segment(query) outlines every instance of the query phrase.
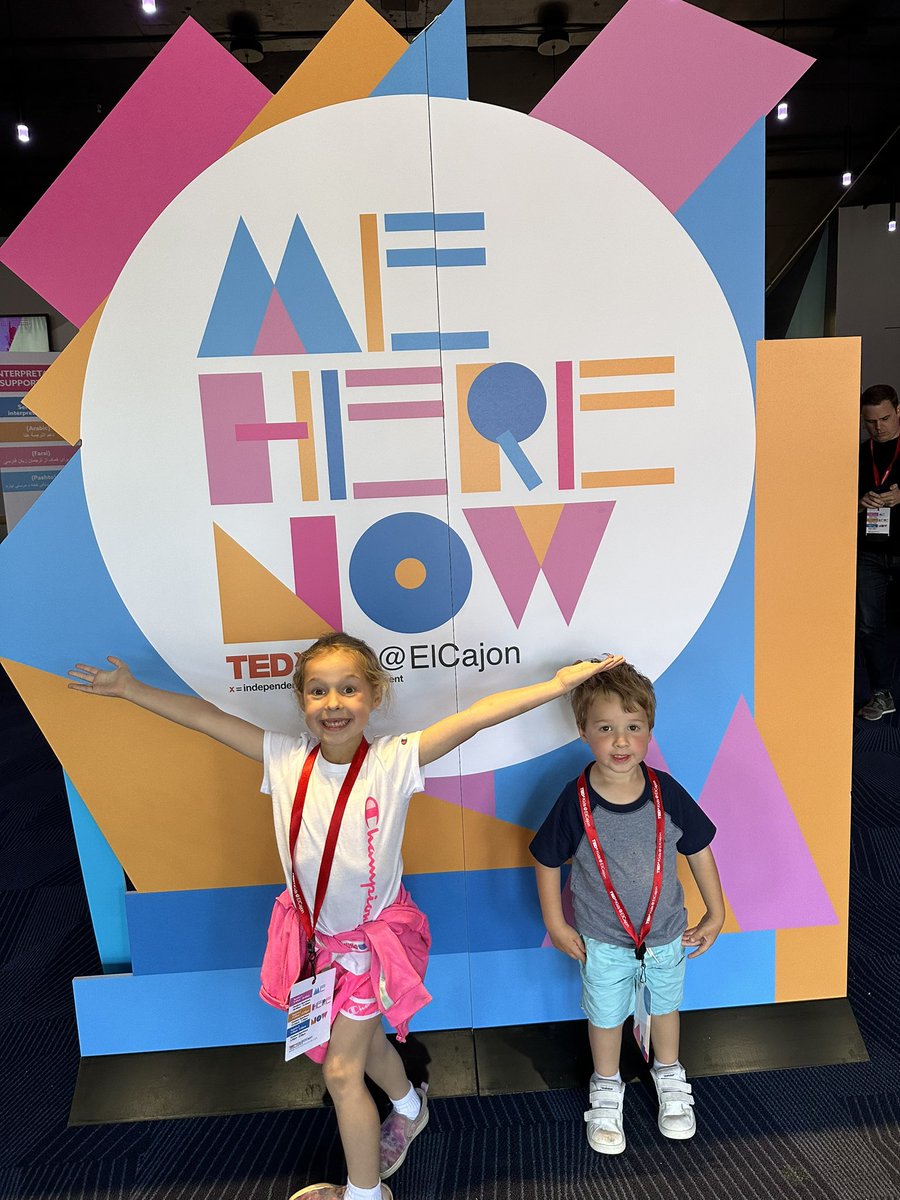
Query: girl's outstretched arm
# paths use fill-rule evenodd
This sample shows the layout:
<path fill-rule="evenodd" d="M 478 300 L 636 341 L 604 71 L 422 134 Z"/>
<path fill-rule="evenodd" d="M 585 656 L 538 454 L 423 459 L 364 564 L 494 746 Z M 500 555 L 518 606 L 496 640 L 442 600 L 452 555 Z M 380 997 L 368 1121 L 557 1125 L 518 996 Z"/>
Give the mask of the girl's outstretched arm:
<path fill-rule="evenodd" d="M 600 661 L 585 661 L 561 668 L 551 680 L 490 695 L 479 700 L 464 710 L 435 723 L 422 731 L 419 752 L 420 766 L 425 766 L 447 754 L 481 730 L 500 723 L 566 694 L 586 679 L 623 661 L 623 657 L 610 655 Z"/>
<path fill-rule="evenodd" d="M 120 659 L 109 655 L 108 661 L 113 664 L 110 670 L 79 663 L 67 673 L 77 682 L 69 683 L 69 688 L 92 695 L 121 698 L 185 727 L 202 732 L 250 758 L 263 761 L 263 730 L 249 722 L 225 712 L 203 699 L 155 688 L 140 682 Z"/>

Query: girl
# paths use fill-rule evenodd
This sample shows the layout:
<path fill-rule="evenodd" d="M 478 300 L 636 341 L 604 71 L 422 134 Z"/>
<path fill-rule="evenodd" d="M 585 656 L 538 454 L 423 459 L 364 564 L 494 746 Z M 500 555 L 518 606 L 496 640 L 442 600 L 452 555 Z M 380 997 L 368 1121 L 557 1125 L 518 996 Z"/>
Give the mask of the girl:
<path fill-rule="evenodd" d="M 289 890 L 279 901 L 300 928 L 299 940 L 288 922 L 290 977 L 278 985 L 264 964 L 263 998 L 282 1006 L 306 955 L 308 975 L 334 964 L 336 977 L 330 1042 L 313 1057 L 323 1061 L 324 1082 L 333 1099 L 348 1170 L 347 1185 L 315 1184 L 294 1194 L 319 1200 L 392 1200 L 390 1188 L 380 1182 L 403 1164 L 409 1144 L 429 1120 L 425 1088 L 412 1088 L 399 1055 L 384 1034 L 380 1017 L 388 1014 L 402 1039 L 410 1017 L 430 999 L 422 983 L 430 938 L 426 921 L 402 887 L 401 842 L 410 797 L 424 788 L 422 768 L 446 755 L 478 732 L 565 694 L 587 678 L 622 661 L 618 656 L 564 667 L 549 681 L 489 696 L 419 732 L 365 741 L 368 718 L 388 694 L 389 680 L 369 645 L 342 632 L 321 638 L 300 657 L 293 682 L 309 733 L 293 737 L 262 729 L 199 698 L 162 691 L 137 681 L 122 661 L 110 656 L 111 670 L 80 664 L 70 671 L 71 688 L 95 695 L 123 698 L 179 724 L 204 733 L 264 764 L 262 791 L 272 793 L 276 835 Z M 363 1079 L 367 1075 L 386 1092 L 395 1108 L 380 1130 L 376 1107 Z M 278 910 L 276 902 L 266 960 L 270 962 Z"/>

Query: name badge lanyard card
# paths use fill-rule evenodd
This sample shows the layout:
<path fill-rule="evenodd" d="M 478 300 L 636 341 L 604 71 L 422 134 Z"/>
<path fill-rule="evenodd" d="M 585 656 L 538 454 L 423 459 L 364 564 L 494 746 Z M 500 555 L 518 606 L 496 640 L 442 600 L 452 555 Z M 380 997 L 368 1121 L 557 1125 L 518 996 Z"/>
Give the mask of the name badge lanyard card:
<path fill-rule="evenodd" d="M 647 767 L 654 807 L 656 830 L 653 877 L 650 895 L 641 928 L 637 931 L 612 882 L 604 853 L 597 834 L 587 790 L 586 772 L 582 772 L 578 784 L 578 797 L 583 825 L 603 883 L 615 913 L 623 928 L 634 943 L 634 954 L 642 965 L 636 980 L 636 1005 L 635 1036 L 646 1060 L 649 1053 L 650 1006 L 646 993 L 643 961 L 646 953 L 646 938 L 650 931 L 661 893 L 663 870 L 665 835 L 665 818 L 659 781 L 653 769 Z"/>
<path fill-rule="evenodd" d="M 315 966 L 316 953 L 315 932 L 331 873 L 338 838 L 345 810 L 370 744 L 363 738 L 353 757 L 339 792 L 329 825 L 318 874 L 313 907 L 311 912 L 302 892 L 294 864 L 294 859 L 310 778 L 319 750 L 317 744 L 304 761 L 292 808 L 289 841 L 292 870 L 291 880 L 294 905 L 307 940 L 305 970 L 301 966 L 301 979 L 291 989 L 288 1007 L 288 1026 L 286 1042 L 286 1061 L 328 1041 L 330 1026 L 329 1018 L 334 990 L 335 973 L 333 968 L 316 975 Z"/>
<path fill-rule="evenodd" d="M 866 535 L 881 538 L 888 537 L 890 533 L 891 507 L 866 508 Z M 869 445 L 873 480 L 875 488 L 879 489 L 884 484 L 891 473 L 900 455 L 900 440 L 899 438 L 891 461 L 880 475 L 875 462 L 874 449 L 874 442 L 870 440 Z"/>

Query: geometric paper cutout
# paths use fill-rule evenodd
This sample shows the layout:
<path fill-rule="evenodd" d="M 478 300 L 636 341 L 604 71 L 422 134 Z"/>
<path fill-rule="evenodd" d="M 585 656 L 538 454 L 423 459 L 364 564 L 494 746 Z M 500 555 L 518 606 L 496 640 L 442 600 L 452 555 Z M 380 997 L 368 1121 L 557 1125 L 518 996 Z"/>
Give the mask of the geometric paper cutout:
<path fill-rule="evenodd" d="M 275 282 L 275 286 L 307 352 L 312 354 L 359 351 L 360 347 L 301 219 L 298 214 L 295 220 Z"/>
<path fill-rule="evenodd" d="M 317 614 L 246 550 L 214 523 L 215 548 L 223 634 L 225 644 L 262 642 L 311 640 L 335 631 L 334 627 Z"/>
<path fill-rule="evenodd" d="M 451 0 L 450 4 L 413 41 L 397 63 L 372 92 L 373 96 L 421 94 L 464 100 L 468 99 L 468 84 L 465 12 L 465 0 Z"/>
<path fill-rule="evenodd" d="M 246 373 L 202 374 L 198 377 L 210 503 L 214 505 L 271 503 L 273 494 L 269 450 L 266 440 L 244 440 L 238 438 L 237 427 L 250 424 L 265 425 L 266 413 L 262 374 Z"/>
<path fill-rule="evenodd" d="M 335 518 L 330 516 L 290 518 L 295 587 L 295 594 L 334 629 L 342 629 L 341 594 Z"/>
<path fill-rule="evenodd" d="M 493 772 L 483 772 L 462 776 L 432 777 L 428 775 L 425 779 L 425 790 L 432 796 L 490 816 L 496 815 Z"/>
<path fill-rule="evenodd" d="M 680 0 L 628 0 L 530 115 L 575 135 L 616 161 L 654 193 L 671 212 L 676 211 L 758 119 L 764 116 L 812 65 L 814 59 Z"/>
<path fill-rule="evenodd" d="M 81 437 L 80 423 L 85 375 L 93 341 L 105 304 L 105 299 L 88 318 L 72 340 L 28 393 L 28 407 L 73 446 Z"/>
<path fill-rule="evenodd" d="M 273 289 L 254 349 L 254 355 L 272 355 L 305 353 L 305 348 L 290 319 L 279 294 Z"/>
<path fill-rule="evenodd" d="M 745 700 L 741 696 L 701 794 L 700 805 L 716 824 L 715 856 L 737 919 L 743 930 L 791 928 L 837 924 L 837 916 Z"/>
<path fill-rule="evenodd" d="M 253 355 L 273 291 L 273 282 L 243 219 L 239 218 L 209 316 L 199 351 L 199 357 Z"/>
<path fill-rule="evenodd" d="M 365 0 L 353 0 L 296 70 L 247 127 L 234 144 L 238 145 L 261 132 L 295 116 L 332 105 L 369 96 L 378 83 L 409 48 L 406 39 Z"/>
<path fill-rule="evenodd" d="M 81 326 L 110 292 L 129 255 L 157 217 L 188 184 L 224 153 L 271 96 L 267 89 L 194 20 L 188 19 L 163 46 L 134 84 L 1 248 L 0 260 L 75 324 Z"/>
<path fill-rule="evenodd" d="M 406 875 L 461 870 L 471 871 L 529 867 L 534 864 L 527 847 L 533 835 L 531 831 L 484 813 L 461 807 L 456 803 L 423 793 L 415 796 L 410 805 L 403 846 L 404 871 Z"/>

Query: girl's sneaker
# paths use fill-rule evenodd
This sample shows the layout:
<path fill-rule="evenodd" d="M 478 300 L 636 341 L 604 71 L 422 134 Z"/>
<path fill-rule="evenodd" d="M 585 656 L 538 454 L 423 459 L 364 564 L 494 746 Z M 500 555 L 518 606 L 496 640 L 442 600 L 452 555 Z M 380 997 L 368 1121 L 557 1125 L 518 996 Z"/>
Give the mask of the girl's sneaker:
<path fill-rule="evenodd" d="M 684 1069 L 679 1063 L 674 1066 L 651 1070 L 659 1101 L 658 1125 L 661 1133 L 668 1138 L 676 1140 L 686 1140 L 692 1137 L 696 1130 L 696 1122 L 693 1110 L 694 1101 L 691 1085 L 687 1082 Z"/>
<path fill-rule="evenodd" d="M 411 1142 L 427 1125 L 429 1117 L 427 1097 L 427 1084 L 423 1084 L 415 1089 L 420 1101 L 419 1113 L 415 1119 L 410 1119 L 395 1111 L 390 1114 L 381 1126 L 380 1145 L 380 1174 L 382 1179 L 388 1178 L 399 1169 L 405 1160 Z"/>
<path fill-rule="evenodd" d="M 343 1200 L 347 1191 L 346 1185 L 336 1185 L 324 1183 L 307 1186 L 291 1196 L 289 1200 L 300 1200 L 300 1198 L 309 1198 L 309 1200 Z M 393 1200 L 392 1192 L 387 1185 L 381 1184 L 381 1200 Z"/>
<path fill-rule="evenodd" d="M 587 1138 L 590 1145 L 597 1152 L 608 1154 L 618 1154 L 624 1151 L 626 1144 L 623 1126 L 623 1109 L 625 1085 L 623 1082 L 600 1078 L 591 1080 L 590 1091 L 590 1109 L 584 1113 L 584 1119 L 587 1124 Z"/>

